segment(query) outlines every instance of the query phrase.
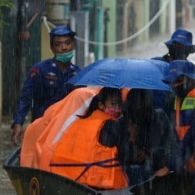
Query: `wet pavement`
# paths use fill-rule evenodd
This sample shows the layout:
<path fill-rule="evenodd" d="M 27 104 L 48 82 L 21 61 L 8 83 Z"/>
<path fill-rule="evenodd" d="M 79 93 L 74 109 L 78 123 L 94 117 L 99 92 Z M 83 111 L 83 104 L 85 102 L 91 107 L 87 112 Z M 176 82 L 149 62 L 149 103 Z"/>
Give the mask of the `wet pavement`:
<path fill-rule="evenodd" d="M 14 149 L 15 148 L 11 146 L 10 139 L 10 125 L 1 125 L 0 128 L 0 144 L 1 142 L 0 149 L 0 195 L 16 195 L 16 194 L 12 185 L 5 170 L 3 168 L 3 164 L 5 160 L 10 154 Z"/>

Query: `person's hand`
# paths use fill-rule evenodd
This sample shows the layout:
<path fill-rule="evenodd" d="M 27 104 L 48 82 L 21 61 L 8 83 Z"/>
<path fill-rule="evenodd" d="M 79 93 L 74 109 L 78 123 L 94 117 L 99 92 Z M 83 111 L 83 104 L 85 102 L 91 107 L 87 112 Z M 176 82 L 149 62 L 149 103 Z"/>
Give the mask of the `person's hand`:
<path fill-rule="evenodd" d="M 11 141 L 13 145 L 17 145 L 17 143 L 21 141 L 23 133 L 22 126 L 19 124 L 14 124 L 12 128 Z"/>
<path fill-rule="evenodd" d="M 158 177 L 162 177 L 168 175 L 169 174 L 169 170 L 166 166 L 160 169 L 155 172 L 154 176 Z"/>
<path fill-rule="evenodd" d="M 195 170 L 195 156 L 194 153 L 186 163 L 184 168 L 185 168 L 186 171 L 190 172 L 194 172 Z"/>
<path fill-rule="evenodd" d="M 146 151 L 140 150 L 137 152 L 137 161 L 140 163 L 146 160 L 147 158 L 147 154 L 144 152 Z"/>

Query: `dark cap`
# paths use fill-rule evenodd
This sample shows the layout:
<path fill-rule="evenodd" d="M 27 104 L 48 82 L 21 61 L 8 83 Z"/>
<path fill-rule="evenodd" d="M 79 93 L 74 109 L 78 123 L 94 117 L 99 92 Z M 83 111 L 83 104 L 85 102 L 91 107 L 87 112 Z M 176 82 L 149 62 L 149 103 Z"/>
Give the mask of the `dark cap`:
<path fill-rule="evenodd" d="M 75 34 L 75 32 L 71 30 L 69 26 L 68 26 L 60 25 L 62 26 L 57 26 L 52 29 L 50 33 L 50 37 L 57 36 L 74 36 Z"/>
<path fill-rule="evenodd" d="M 182 28 L 179 28 L 172 34 L 171 39 L 164 43 L 168 46 L 174 44 L 172 43 L 177 43 L 181 44 L 185 46 L 192 46 L 192 33 Z"/>
<path fill-rule="evenodd" d="M 172 61 L 169 66 L 168 74 L 164 77 L 163 82 L 167 83 L 171 83 L 175 82 L 178 77 L 182 75 L 183 75 L 189 78 L 194 79 L 195 79 L 195 65 L 193 63 L 186 60 L 174 60 L 176 61 Z"/>

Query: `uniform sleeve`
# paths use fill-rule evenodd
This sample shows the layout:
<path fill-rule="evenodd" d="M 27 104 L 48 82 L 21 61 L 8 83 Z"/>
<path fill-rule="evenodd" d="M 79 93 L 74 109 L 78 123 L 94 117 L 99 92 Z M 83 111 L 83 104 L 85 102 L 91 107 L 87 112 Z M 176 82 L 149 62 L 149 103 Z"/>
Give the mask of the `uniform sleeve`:
<path fill-rule="evenodd" d="M 75 72 L 77 73 L 82 69 L 78 66 L 76 66 L 76 68 Z"/>
<path fill-rule="evenodd" d="M 14 120 L 13 124 L 19 124 L 23 125 L 26 116 L 32 105 L 33 93 L 34 80 L 38 77 L 39 71 L 39 69 L 34 67 L 30 70 L 30 71 L 28 75 L 26 80 L 25 81 L 21 92 L 20 97 L 18 101 L 17 108 L 14 116 Z"/>
<path fill-rule="evenodd" d="M 191 123 L 191 128 L 193 143 L 193 152 L 195 156 L 195 109 L 192 114 Z"/>
<path fill-rule="evenodd" d="M 155 155 L 153 156 L 154 160 L 154 165 L 156 161 L 156 163 L 159 165 L 156 167 L 160 168 L 164 166 L 166 166 L 171 170 L 175 170 L 179 168 L 181 160 L 181 156 L 179 146 L 177 140 L 177 138 L 171 123 L 164 111 L 161 109 L 157 109 L 157 118 L 158 129 L 161 133 L 161 141 L 160 146 L 156 151 Z"/>

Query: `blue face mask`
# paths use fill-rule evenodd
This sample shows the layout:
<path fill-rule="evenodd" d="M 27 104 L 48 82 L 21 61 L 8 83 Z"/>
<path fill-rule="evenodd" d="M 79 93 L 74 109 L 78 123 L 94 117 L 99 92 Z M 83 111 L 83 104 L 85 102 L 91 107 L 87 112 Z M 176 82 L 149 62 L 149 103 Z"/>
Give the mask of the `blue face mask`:
<path fill-rule="evenodd" d="M 55 58 L 56 60 L 61 62 L 64 63 L 70 62 L 73 56 L 73 51 L 69 51 L 71 52 L 61 53 L 59 53 L 55 55 Z"/>

